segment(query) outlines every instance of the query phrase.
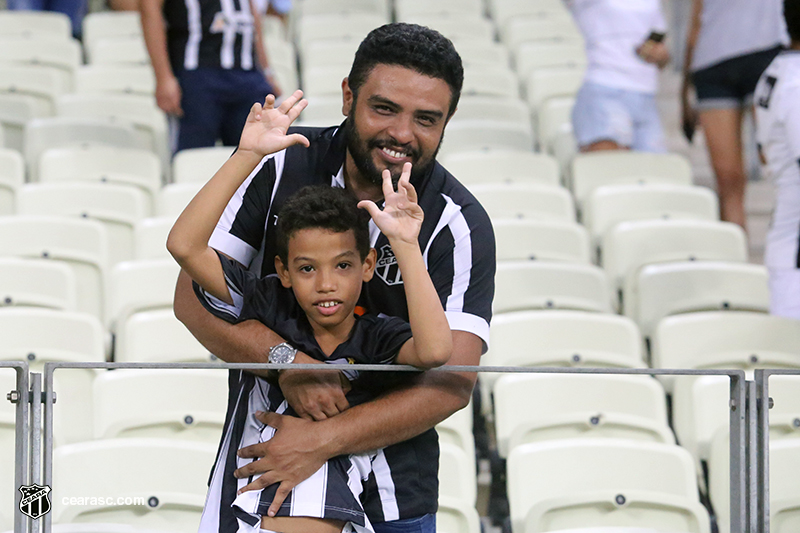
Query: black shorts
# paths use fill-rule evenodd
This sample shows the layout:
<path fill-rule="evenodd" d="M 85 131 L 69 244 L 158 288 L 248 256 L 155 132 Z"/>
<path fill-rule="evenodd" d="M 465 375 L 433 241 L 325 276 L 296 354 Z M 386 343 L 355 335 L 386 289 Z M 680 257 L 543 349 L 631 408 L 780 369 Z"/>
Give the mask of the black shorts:
<path fill-rule="evenodd" d="M 778 46 L 769 49 L 739 56 L 728 59 L 709 67 L 698 70 L 692 73 L 692 81 L 696 90 L 698 102 L 697 106 L 698 110 L 711 109 L 718 109 L 741 108 L 751 103 L 754 90 L 761 75 L 783 47 Z"/>

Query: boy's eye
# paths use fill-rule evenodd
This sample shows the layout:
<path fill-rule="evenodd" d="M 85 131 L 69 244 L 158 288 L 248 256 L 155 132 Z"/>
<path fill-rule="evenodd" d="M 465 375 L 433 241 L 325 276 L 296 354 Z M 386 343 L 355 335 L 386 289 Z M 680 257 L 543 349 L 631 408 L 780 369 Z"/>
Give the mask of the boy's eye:
<path fill-rule="evenodd" d="M 349 268 L 351 265 L 350 263 L 346 262 L 342 262 L 337 265 L 338 268 L 343 269 Z"/>
<path fill-rule="evenodd" d="M 299 271 L 304 273 L 308 273 L 313 271 L 313 267 L 309 265 L 304 265 L 299 268 Z"/>

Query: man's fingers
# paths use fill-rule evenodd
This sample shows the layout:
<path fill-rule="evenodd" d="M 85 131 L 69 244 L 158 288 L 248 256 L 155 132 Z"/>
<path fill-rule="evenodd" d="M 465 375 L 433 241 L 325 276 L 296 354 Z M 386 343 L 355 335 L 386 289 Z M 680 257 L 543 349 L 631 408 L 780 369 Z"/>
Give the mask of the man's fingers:
<path fill-rule="evenodd" d="M 282 481 L 276 492 L 275 497 L 273 501 L 268 510 L 268 516 L 273 517 L 275 516 L 283 503 L 285 499 L 292 490 L 293 486 L 286 481 Z"/>
<path fill-rule="evenodd" d="M 254 490 L 260 490 L 265 488 L 280 481 L 279 476 L 273 472 L 266 472 L 258 478 L 254 480 L 250 483 L 237 491 L 237 495 L 242 493 Z"/>
<path fill-rule="evenodd" d="M 350 407 L 349 403 L 344 394 L 341 397 L 337 398 L 336 403 L 336 407 L 338 411 L 338 413 L 340 413 L 346 410 Z"/>
<path fill-rule="evenodd" d="M 320 406 L 316 406 L 312 409 L 308 409 L 308 413 L 310 414 L 313 421 L 319 421 L 327 419 L 328 417 L 323 410 L 318 407 Z"/>
<path fill-rule="evenodd" d="M 388 198 L 394 191 L 392 180 L 391 171 L 388 169 L 384 169 L 382 173 L 382 187 L 384 199 Z"/>
<path fill-rule="evenodd" d="M 279 430 L 282 424 L 283 420 L 283 415 L 273 412 L 257 411 L 254 416 L 258 420 L 264 424 L 273 428 Z M 252 448 L 252 445 L 242 449 Z"/>
<path fill-rule="evenodd" d="M 262 460 L 258 460 L 249 463 L 235 470 L 233 474 L 235 478 L 240 479 L 245 479 L 257 474 L 263 473 L 269 470 L 267 468 L 262 462 Z"/>

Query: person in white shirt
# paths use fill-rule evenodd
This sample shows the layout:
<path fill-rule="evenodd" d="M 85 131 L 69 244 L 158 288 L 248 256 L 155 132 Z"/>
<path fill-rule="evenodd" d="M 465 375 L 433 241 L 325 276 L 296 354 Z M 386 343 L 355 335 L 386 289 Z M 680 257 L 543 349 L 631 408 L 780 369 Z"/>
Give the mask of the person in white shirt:
<path fill-rule="evenodd" d="M 670 55 L 662 41 L 666 30 L 659 0 L 565 0 L 585 40 L 588 64 L 584 82 L 578 93 L 572 117 L 573 129 L 581 151 L 587 151 L 628 148 L 635 150 L 661 152 L 665 150 L 662 130 L 655 99 L 658 83 L 658 68 L 666 65 Z"/>
<path fill-rule="evenodd" d="M 784 0 L 784 14 L 791 39 L 790 49 L 781 51 L 763 73 L 755 89 L 755 104 L 757 139 L 762 158 L 777 187 L 777 200 L 771 228 L 768 234 L 765 253 L 765 263 L 769 270 L 771 299 L 770 306 L 772 314 L 800 319 L 800 0 Z"/>

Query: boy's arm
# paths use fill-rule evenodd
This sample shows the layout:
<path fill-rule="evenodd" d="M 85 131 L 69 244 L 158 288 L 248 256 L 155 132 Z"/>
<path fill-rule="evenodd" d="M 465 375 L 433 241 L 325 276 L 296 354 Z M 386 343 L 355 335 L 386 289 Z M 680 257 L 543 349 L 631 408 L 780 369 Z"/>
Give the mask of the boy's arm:
<path fill-rule="evenodd" d="M 274 107 L 275 98 L 272 94 L 268 96 L 263 107 L 258 102 L 253 105 L 243 130 L 238 150 L 223 165 L 206 185 L 196 195 L 177 220 L 168 237 L 167 248 L 185 272 L 209 293 L 227 303 L 233 303 L 220 263 L 215 251 L 208 246 L 209 239 L 228 202 L 242 183 L 266 155 L 299 143 L 308 146 L 308 140 L 300 134 L 287 135 L 287 129 L 307 104 L 298 90 L 278 108 Z"/>
<path fill-rule="evenodd" d="M 389 169 L 383 171 L 383 190 L 385 202 L 382 212 L 373 201 L 361 201 L 358 206 L 367 209 L 377 226 L 388 239 L 397 260 L 402 277 L 409 310 L 409 320 L 414 337 L 403 345 L 395 362 L 426 368 L 440 366 L 448 361 L 452 352 L 452 334 L 439 297 L 428 272 L 419 247 L 418 235 L 424 216 L 417 202 L 416 192 L 410 183 L 411 163 L 405 163 L 395 193 Z"/>

